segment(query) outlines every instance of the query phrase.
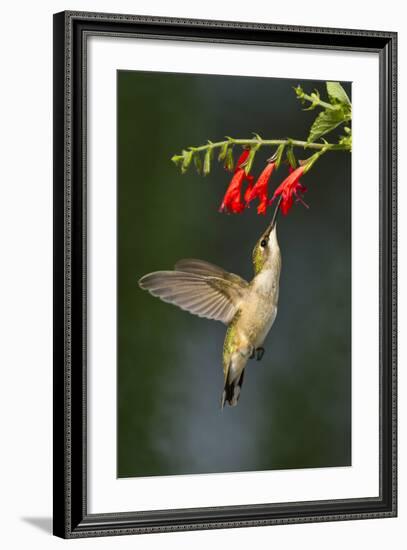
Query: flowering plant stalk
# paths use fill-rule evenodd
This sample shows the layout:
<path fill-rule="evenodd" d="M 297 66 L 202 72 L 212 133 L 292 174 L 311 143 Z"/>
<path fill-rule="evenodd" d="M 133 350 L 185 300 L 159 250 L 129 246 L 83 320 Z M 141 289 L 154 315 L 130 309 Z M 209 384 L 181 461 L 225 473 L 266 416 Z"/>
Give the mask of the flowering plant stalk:
<path fill-rule="evenodd" d="M 307 188 L 299 181 L 313 166 L 320 156 L 328 152 L 341 151 L 350 152 L 352 147 L 352 134 L 351 130 L 352 108 L 350 100 L 342 86 L 337 82 L 326 82 L 328 101 L 321 100 L 320 93 L 316 90 L 310 94 L 305 93 L 300 86 L 294 88 L 297 98 L 308 106 L 305 110 L 321 109 L 310 128 L 307 141 L 289 138 L 281 139 L 263 139 L 259 134 L 253 134 L 254 138 L 234 138 L 226 136 L 224 140 L 213 142 L 208 140 L 207 144 L 187 147 L 181 154 L 174 155 L 171 159 L 184 175 L 193 164 L 199 174 L 206 176 L 211 172 L 215 152 L 224 169 L 234 173 L 219 209 L 221 212 L 242 213 L 254 199 L 258 199 L 257 213 L 264 215 L 271 204 L 277 200 L 276 209 L 280 209 L 284 215 L 288 214 L 295 200 L 308 207 L 302 197 Z M 256 180 L 252 173 L 257 152 L 264 147 L 276 148 Z M 269 181 L 273 173 L 277 171 L 282 163 L 288 164 L 289 173 L 276 189 L 270 198 L 268 193 Z M 323 136 L 341 126 L 344 132 L 335 142 L 328 142 Z M 313 154 L 304 159 L 298 160 L 298 149 L 304 152 L 312 150 Z M 234 151 L 237 146 L 243 148 L 235 164 Z"/>

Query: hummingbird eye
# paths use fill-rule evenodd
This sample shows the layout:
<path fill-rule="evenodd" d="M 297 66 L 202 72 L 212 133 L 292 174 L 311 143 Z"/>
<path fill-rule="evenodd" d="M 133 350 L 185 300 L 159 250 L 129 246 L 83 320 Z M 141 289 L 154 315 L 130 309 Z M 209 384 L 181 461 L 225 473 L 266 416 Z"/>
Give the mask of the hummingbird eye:
<path fill-rule="evenodd" d="M 260 246 L 264 248 L 264 246 L 265 248 L 267 244 L 267 240 L 265 239 L 263 239 L 260 244 Z"/>

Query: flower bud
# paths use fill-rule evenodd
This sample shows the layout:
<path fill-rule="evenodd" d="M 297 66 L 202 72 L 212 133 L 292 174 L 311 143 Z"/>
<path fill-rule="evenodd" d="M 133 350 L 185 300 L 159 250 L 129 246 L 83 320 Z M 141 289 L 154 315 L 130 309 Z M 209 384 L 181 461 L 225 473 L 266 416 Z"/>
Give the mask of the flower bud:
<path fill-rule="evenodd" d="M 181 168 L 181 173 L 184 174 L 188 169 L 191 163 L 193 156 L 193 151 L 189 150 L 183 150 L 183 160 Z"/>
<path fill-rule="evenodd" d="M 202 161 L 200 156 L 198 152 L 197 151 L 194 155 L 193 160 L 194 158 L 194 163 L 196 170 L 199 175 L 202 173 Z"/>
<path fill-rule="evenodd" d="M 222 161 L 225 160 L 229 146 L 229 142 L 225 142 L 222 146 L 219 153 L 218 157 L 218 161 Z"/>
<path fill-rule="evenodd" d="M 207 175 L 210 173 L 212 157 L 213 155 L 213 147 L 209 146 L 205 152 L 203 170 L 203 175 Z"/>
<path fill-rule="evenodd" d="M 232 147 L 229 147 L 226 152 L 224 163 L 224 168 L 229 171 L 232 172 L 234 168 L 234 162 L 233 151 Z"/>

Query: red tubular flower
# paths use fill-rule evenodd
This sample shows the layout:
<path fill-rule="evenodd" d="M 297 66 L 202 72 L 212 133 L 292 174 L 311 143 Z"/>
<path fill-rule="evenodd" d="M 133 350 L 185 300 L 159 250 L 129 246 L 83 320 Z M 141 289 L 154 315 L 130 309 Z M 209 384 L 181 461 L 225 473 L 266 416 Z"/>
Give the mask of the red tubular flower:
<path fill-rule="evenodd" d="M 244 150 L 237 162 L 232 179 L 227 189 L 219 210 L 221 212 L 225 211 L 235 213 L 240 213 L 244 210 L 245 206 L 241 199 L 241 193 L 243 184 L 245 180 L 249 180 L 249 185 L 252 185 L 253 177 L 246 175 L 245 170 L 242 164 L 246 161 L 249 154 L 249 150 Z"/>
<path fill-rule="evenodd" d="M 275 191 L 270 203 L 270 204 L 280 196 L 282 197 L 280 208 L 283 214 L 287 215 L 293 204 L 293 196 L 295 196 L 297 200 L 301 201 L 306 207 L 308 207 L 302 199 L 301 194 L 305 193 L 308 190 L 298 181 L 304 172 L 305 166 L 303 165 L 293 170 L 290 166 L 290 174 L 279 186 Z"/>
<path fill-rule="evenodd" d="M 268 196 L 268 183 L 275 166 L 275 162 L 269 162 L 260 175 L 254 186 L 250 187 L 246 190 L 245 196 L 245 200 L 247 204 L 251 202 L 254 198 L 259 198 L 259 204 L 257 208 L 257 213 L 265 215 L 267 207 L 270 203 Z"/>
<path fill-rule="evenodd" d="M 242 168 L 242 165 L 247 159 L 249 155 L 249 151 L 248 149 L 244 149 L 239 158 L 236 164 L 236 166 L 234 172 L 235 173 L 239 170 L 243 169 Z"/>
<path fill-rule="evenodd" d="M 234 213 L 239 213 L 244 210 L 245 206 L 241 199 L 241 191 L 243 183 L 245 179 L 245 173 L 244 168 L 236 171 L 228 187 L 219 210 L 220 212 L 224 211 L 228 211 Z"/>

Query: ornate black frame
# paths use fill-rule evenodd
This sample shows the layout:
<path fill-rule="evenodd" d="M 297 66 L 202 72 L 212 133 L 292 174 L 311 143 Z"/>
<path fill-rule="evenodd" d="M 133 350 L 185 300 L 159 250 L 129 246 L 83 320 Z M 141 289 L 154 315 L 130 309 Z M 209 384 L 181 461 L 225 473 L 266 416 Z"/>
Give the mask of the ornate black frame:
<path fill-rule="evenodd" d="M 264 24 L 77 12 L 63 12 L 54 15 L 54 534 L 65 538 L 202 529 L 238 527 L 337 520 L 394 517 L 397 513 L 397 391 L 396 384 L 397 308 L 396 145 L 397 132 L 396 125 L 396 62 L 397 34 L 392 32 L 268 25 Z M 380 76 L 380 238 L 380 496 L 376 498 L 362 498 L 324 501 L 101 514 L 87 514 L 86 423 L 86 189 L 86 37 L 101 33 L 112 36 L 137 36 L 164 39 L 232 43 L 374 52 L 379 54 Z"/>

